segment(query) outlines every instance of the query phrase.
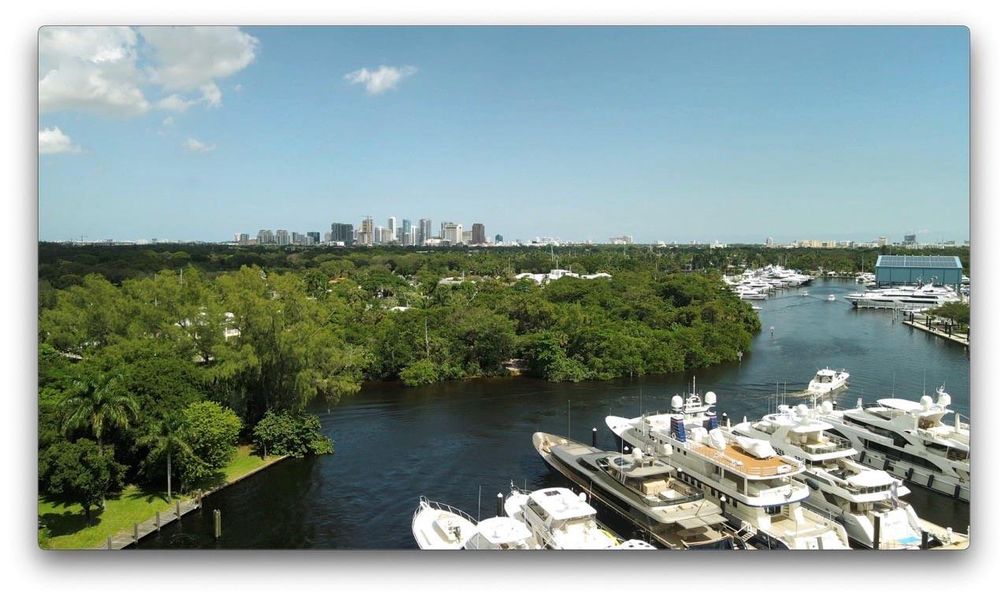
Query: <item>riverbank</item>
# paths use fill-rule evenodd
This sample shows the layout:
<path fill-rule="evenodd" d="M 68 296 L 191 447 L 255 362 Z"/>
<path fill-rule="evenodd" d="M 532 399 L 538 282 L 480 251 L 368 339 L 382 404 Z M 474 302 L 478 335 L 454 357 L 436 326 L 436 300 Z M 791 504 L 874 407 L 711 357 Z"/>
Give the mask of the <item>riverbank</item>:
<path fill-rule="evenodd" d="M 129 484 L 117 497 L 107 499 L 105 508 L 93 515 L 93 524 L 87 525 L 83 511 L 79 505 L 56 504 L 40 497 L 38 503 L 38 515 L 40 526 L 44 526 L 50 535 L 39 537 L 39 548 L 66 550 L 108 548 L 110 538 L 114 548 L 125 547 L 133 542 L 134 525 L 141 537 L 160 527 L 177 518 L 176 509 L 180 516 L 198 508 L 201 497 L 213 493 L 283 460 L 287 456 L 268 456 L 264 458 L 252 453 L 252 446 L 239 446 L 231 462 L 223 469 L 221 482 L 203 490 L 198 490 L 186 495 L 176 494 L 170 503 L 163 491 L 148 491 Z"/>

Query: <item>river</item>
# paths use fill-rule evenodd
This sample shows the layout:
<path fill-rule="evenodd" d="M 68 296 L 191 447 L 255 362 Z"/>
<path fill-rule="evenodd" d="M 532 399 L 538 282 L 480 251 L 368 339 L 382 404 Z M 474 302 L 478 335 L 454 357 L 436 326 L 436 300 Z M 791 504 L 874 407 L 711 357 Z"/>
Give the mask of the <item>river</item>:
<path fill-rule="evenodd" d="M 608 414 L 631 416 L 668 407 L 671 395 L 689 390 L 694 376 L 698 392 L 715 391 L 719 412 L 727 412 L 732 421 L 757 418 L 778 403 L 775 398 L 803 390 L 818 368 L 846 368 L 851 374 L 849 387 L 833 398 L 842 407 L 851 407 L 860 396 L 867 402 L 891 396 L 915 399 L 943 384 L 952 397 L 952 408 L 969 415 L 969 357 L 966 348 L 904 325 L 885 311 L 852 309 L 842 296 L 860 287 L 851 281 L 819 280 L 757 303 L 763 328 L 741 361 L 694 372 L 609 381 L 556 384 L 525 377 L 471 380 L 410 389 L 397 383 L 372 383 L 334 407 L 318 409 L 324 432 L 336 442 L 334 455 L 282 462 L 205 499 L 204 509 L 142 541 L 140 548 L 233 548 L 416 549 L 409 525 L 421 495 L 461 508 L 474 516 L 492 516 L 497 492 L 507 493 L 511 483 L 532 488 L 565 483 L 548 469 L 531 446 L 534 431 L 552 432 L 589 442 L 596 426 L 601 448 L 617 448 L 603 421 Z M 964 532 L 969 524 L 969 505 L 913 486 L 909 500 L 923 518 Z M 222 537 L 213 540 L 212 508 L 222 510 Z"/>

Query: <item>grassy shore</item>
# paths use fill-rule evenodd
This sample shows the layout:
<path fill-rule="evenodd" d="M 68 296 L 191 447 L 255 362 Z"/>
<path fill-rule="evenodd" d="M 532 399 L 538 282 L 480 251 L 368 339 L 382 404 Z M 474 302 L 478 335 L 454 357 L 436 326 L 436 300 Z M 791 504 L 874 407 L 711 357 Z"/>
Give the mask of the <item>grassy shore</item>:
<path fill-rule="evenodd" d="M 104 510 L 92 510 L 92 524 L 87 525 L 83 510 L 78 504 L 70 505 L 54 503 L 43 497 L 38 499 L 38 512 L 40 523 L 46 527 L 49 535 L 44 539 L 40 536 L 39 547 L 57 549 L 89 549 L 100 547 L 109 537 L 125 530 L 131 530 L 134 524 L 153 518 L 158 511 L 169 511 L 174 504 L 169 502 L 165 490 L 146 490 L 130 484 L 118 496 L 107 498 Z M 231 483 L 254 471 L 277 461 L 283 457 L 273 456 L 262 457 L 253 453 L 251 446 L 240 446 L 231 461 L 223 470 L 223 482 Z M 173 494 L 173 500 L 184 498 L 189 496 Z"/>

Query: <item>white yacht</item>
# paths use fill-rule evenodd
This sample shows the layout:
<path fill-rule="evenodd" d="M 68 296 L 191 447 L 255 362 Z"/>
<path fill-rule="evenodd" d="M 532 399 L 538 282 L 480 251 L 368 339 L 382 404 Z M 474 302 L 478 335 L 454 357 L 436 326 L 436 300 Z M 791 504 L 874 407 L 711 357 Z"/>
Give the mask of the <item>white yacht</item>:
<path fill-rule="evenodd" d="M 846 385 L 850 375 L 847 371 L 842 369 L 838 371 L 828 368 L 818 370 L 815 377 L 810 381 L 807 390 L 808 394 L 814 396 L 821 396 L 827 394 L 843 387 Z"/>
<path fill-rule="evenodd" d="M 847 549 L 849 545 L 845 529 L 834 521 L 802 507 L 800 502 L 809 496 L 809 488 L 805 483 L 795 480 L 793 476 L 804 471 L 804 465 L 794 458 L 778 455 L 768 442 L 736 435 L 719 425 L 714 407 L 716 396 L 708 391 L 703 400 L 694 393 L 684 401 L 679 395 L 672 398 L 672 413 L 646 415 L 633 419 L 611 416 L 606 419 L 607 425 L 622 442 L 641 449 L 647 454 L 682 470 L 682 479 L 700 489 L 708 499 L 721 504 L 723 513 L 743 534 L 741 539 L 770 548 L 791 549 Z"/>
<path fill-rule="evenodd" d="M 937 403 L 931 396 L 924 395 L 919 402 L 895 398 L 879 399 L 875 406 L 865 407 L 859 398 L 856 408 L 845 410 L 834 408 L 832 403 L 824 402 L 816 409 L 817 417 L 831 424 L 838 432 L 851 442 L 853 448 L 859 452 L 859 461 L 930 489 L 968 502 L 970 497 L 969 426 L 967 418 L 947 408 L 951 405 L 950 395 L 939 387 Z M 946 414 L 954 414 L 953 423 L 947 424 L 942 420 Z"/>
<path fill-rule="evenodd" d="M 525 524 L 510 517 L 498 516 L 478 522 L 469 515 L 459 509 L 421 497 L 419 505 L 413 516 L 412 527 L 413 536 L 419 547 L 424 550 L 479 549 L 533 549 L 540 548 L 531 532 Z"/>
<path fill-rule="evenodd" d="M 514 488 L 505 500 L 505 511 L 508 516 L 525 524 L 533 533 L 538 544 L 546 549 L 579 550 L 619 549 L 626 547 L 641 549 L 645 543 L 639 540 L 631 540 L 630 546 L 621 546 L 624 542 L 615 533 L 596 521 L 597 511 L 589 505 L 585 494 L 575 494 L 571 489 L 556 487 L 527 492 Z"/>
<path fill-rule="evenodd" d="M 745 300 L 764 300 L 768 297 L 765 292 L 749 287 L 739 287 L 737 291 L 739 298 Z"/>
<path fill-rule="evenodd" d="M 856 308 L 873 308 L 896 309 L 916 311 L 940 306 L 948 302 L 953 302 L 961 299 L 958 293 L 951 287 L 928 284 L 921 286 L 903 286 L 871 290 L 850 294 L 844 297 Z"/>
<path fill-rule="evenodd" d="M 695 487 L 681 480 L 677 469 L 653 458 L 645 458 L 638 448 L 630 454 L 603 450 L 552 434 L 538 432 L 533 435 L 533 445 L 548 466 L 574 483 L 593 499 L 618 514 L 641 530 L 658 545 L 672 549 L 733 549 L 745 546 L 723 527 L 726 521 L 718 504 L 709 500 Z"/>
<path fill-rule="evenodd" d="M 911 493 L 901 482 L 883 471 L 867 467 L 856 462 L 854 458 L 858 453 L 847 440 L 830 433 L 832 426 L 821 420 L 804 404 L 796 407 L 780 406 L 777 413 L 767 415 L 758 421 L 737 423 L 731 430 L 738 435 L 768 441 L 777 452 L 796 458 L 805 464 L 806 470 L 794 476 L 808 485 L 810 492 L 805 504 L 843 525 L 851 541 L 862 547 L 878 549 L 918 549 L 922 542 L 921 523 L 911 505 L 899 498 Z"/>

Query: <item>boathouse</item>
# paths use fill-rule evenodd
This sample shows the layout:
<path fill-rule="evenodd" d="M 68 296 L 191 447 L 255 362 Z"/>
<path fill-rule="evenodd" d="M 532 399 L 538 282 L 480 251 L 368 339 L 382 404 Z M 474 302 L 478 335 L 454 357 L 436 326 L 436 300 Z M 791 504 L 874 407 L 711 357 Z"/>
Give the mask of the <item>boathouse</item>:
<path fill-rule="evenodd" d="M 879 287 L 887 287 L 899 285 L 911 285 L 931 283 L 952 286 L 958 290 L 961 284 L 963 267 L 958 256 L 919 256 L 879 255 L 875 267 L 876 282 Z"/>

